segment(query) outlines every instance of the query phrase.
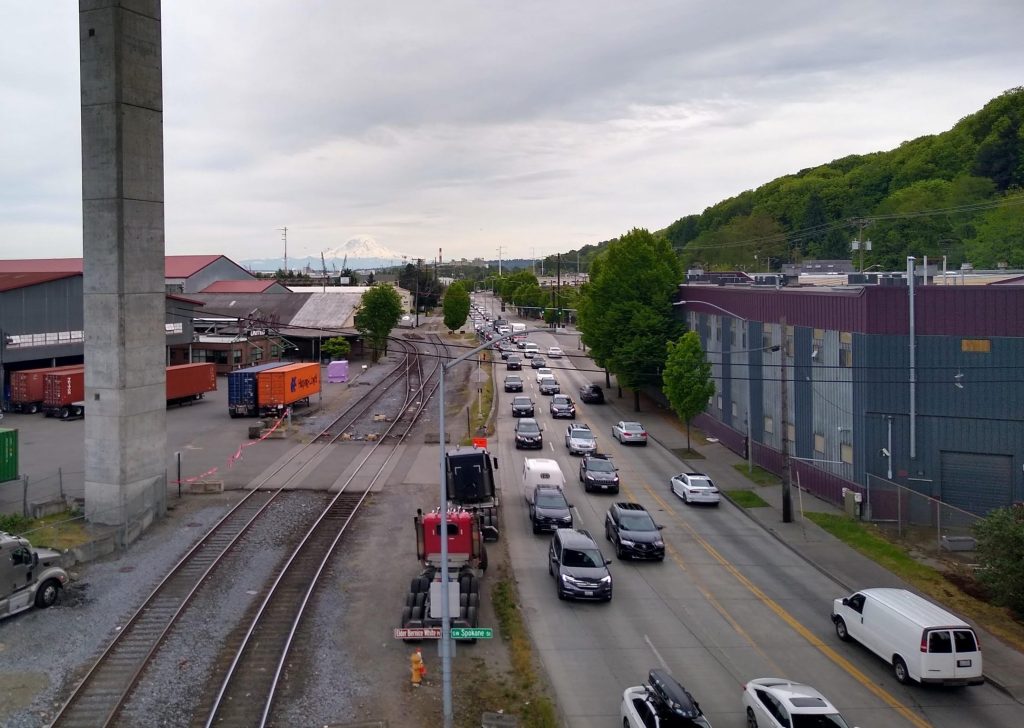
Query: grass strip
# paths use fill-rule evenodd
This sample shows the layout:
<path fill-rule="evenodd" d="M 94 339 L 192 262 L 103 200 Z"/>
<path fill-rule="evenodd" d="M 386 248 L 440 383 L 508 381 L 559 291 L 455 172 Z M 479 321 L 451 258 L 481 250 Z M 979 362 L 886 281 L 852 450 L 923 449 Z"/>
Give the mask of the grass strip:
<path fill-rule="evenodd" d="M 67 510 L 62 512 L 48 515 L 37 519 L 31 519 L 18 515 L 0 515 L 0 530 L 23 536 L 35 547 L 49 548 L 60 551 L 79 546 L 92 540 L 96 536 L 90 530 L 86 521 L 80 512 Z"/>
<path fill-rule="evenodd" d="M 1013 619 L 1008 610 L 988 603 L 965 593 L 939 570 L 917 561 L 902 547 L 886 538 L 874 525 L 860 522 L 846 516 L 813 512 L 805 512 L 805 517 L 851 547 L 900 577 L 925 594 L 946 605 L 954 611 L 973 620 L 990 632 L 1019 650 L 1024 650 L 1024 625 Z"/>
<path fill-rule="evenodd" d="M 759 486 L 776 485 L 781 483 L 780 478 L 770 472 L 759 466 L 754 466 L 752 472 L 748 471 L 748 463 L 736 463 L 732 466 L 744 476 Z"/>
<path fill-rule="evenodd" d="M 729 490 L 726 495 L 738 505 L 744 508 L 754 508 L 767 507 L 770 505 L 755 492 L 747 490 Z"/>

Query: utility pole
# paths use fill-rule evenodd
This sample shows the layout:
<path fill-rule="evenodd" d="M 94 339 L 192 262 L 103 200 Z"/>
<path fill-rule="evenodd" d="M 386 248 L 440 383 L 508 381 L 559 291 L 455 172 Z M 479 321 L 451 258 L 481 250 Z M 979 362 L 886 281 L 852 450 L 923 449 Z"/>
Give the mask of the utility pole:
<path fill-rule="evenodd" d="M 502 272 L 502 246 L 498 246 L 498 275 L 500 279 Z"/>
<path fill-rule="evenodd" d="M 287 226 L 277 229 L 282 232 L 282 237 L 284 244 L 284 272 L 287 278 L 288 268 L 287 239 Z"/>
<path fill-rule="evenodd" d="M 415 310 L 415 324 L 418 329 L 419 323 L 419 303 L 418 299 L 419 295 L 420 273 L 420 264 L 422 263 L 422 259 L 416 258 L 417 266 L 416 271 L 415 304 L 414 306 Z"/>
<path fill-rule="evenodd" d="M 559 328 L 561 324 L 561 310 L 560 305 L 561 301 L 560 294 L 560 254 L 557 254 L 556 261 L 556 306 L 555 329 Z"/>
<path fill-rule="evenodd" d="M 788 344 L 786 320 L 784 315 L 780 320 L 782 344 L 781 359 L 781 438 L 783 463 L 782 482 L 782 519 L 784 523 L 792 522 L 791 481 L 788 433 L 788 391 L 786 358 L 788 354 Z"/>

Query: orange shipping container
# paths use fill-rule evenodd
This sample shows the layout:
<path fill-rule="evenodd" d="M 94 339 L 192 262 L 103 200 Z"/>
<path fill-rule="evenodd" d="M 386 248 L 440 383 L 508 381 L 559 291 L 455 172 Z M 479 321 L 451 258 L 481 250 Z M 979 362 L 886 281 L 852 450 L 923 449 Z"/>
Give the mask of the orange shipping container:
<path fill-rule="evenodd" d="M 51 373 L 69 371 L 82 368 L 82 364 L 65 366 L 30 369 L 11 372 L 11 404 L 16 411 L 24 411 L 32 413 L 38 412 L 44 398 L 44 389 L 45 375 Z"/>
<path fill-rule="evenodd" d="M 319 363 L 298 363 L 258 372 L 258 400 L 262 415 L 308 398 L 312 395 L 320 392 L 320 380 L 321 368 Z"/>
<path fill-rule="evenodd" d="M 214 363 L 194 363 L 166 367 L 166 398 L 169 403 L 193 400 L 202 398 L 203 393 L 216 390 L 216 372 Z"/>
<path fill-rule="evenodd" d="M 84 367 L 74 370 L 62 372 L 50 372 L 45 375 L 43 407 L 48 414 L 55 413 L 65 406 L 84 400 Z"/>

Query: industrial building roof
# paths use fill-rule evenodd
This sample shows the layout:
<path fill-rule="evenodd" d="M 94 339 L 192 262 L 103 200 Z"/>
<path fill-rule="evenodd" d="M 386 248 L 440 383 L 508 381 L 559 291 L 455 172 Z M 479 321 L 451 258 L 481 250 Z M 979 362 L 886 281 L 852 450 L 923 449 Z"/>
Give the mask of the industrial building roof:
<path fill-rule="evenodd" d="M 284 293 L 289 291 L 272 279 L 252 279 L 250 280 L 225 280 L 217 281 L 203 289 L 202 293 L 261 293 L 265 292 Z"/>
<path fill-rule="evenodd" d="M 71 258 L 0 260 L 0 273 L 83 273 L 83 258 Z M 214 262 L 227 256 L 217 255 L 170 255 L 165 257 L 165 278 L 188 278 Z"/>
<path fill-rule="evenodd" d="M 22 288 L 47 282 L 81 275 L 80 273 L 70 272 L 0 272 L 0 292 Z"/>

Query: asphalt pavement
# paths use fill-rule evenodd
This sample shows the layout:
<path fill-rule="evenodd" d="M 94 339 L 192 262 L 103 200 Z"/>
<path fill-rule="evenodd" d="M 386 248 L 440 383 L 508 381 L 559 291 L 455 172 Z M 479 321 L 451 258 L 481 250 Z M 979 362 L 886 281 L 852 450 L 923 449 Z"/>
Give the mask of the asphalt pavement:
<path fill-rule="evenodd" d="M 709 475 L 726 497 L 734 490 L 753 490 L 768 503 L 768 507 L 741 508 L 744 513 L 778 540 L 837 584 L 837 596 L 864 588 L 877 587 L 901 588 L 916 592 L 914 588 L 893 573 L 851 548 L 803 516 L 802 512 L 842 513 L 841 508 L 792 486 L 791 497 L 793 519 L 788 524 L 782 521 L 782 485 L 758 486 L 733 467 L 746 462 L 720 443 L 699 444 L 691 439 L 691 449 L 703 455 L 705 459 L 682 460 L 683 470 L 703 472 Z M 641 412 L 634 412 L 632 392 L 625 392 L 620 400 L 614 389 L 606 390 L 607 405 L 618 410 L 622 419 L 640 421 L 647 429 L 650 437 L 663 446 L 674 451 L 685 450 L 687 443 L 685 427 L 672 413 L 646 396 L 641 396 Z M 982 646 L 985 679 L 1018 701 L 1024 703 L 1024 655 L 968 619 L 974 627 Z M 933 601 L 933 596 L 921 595 Z"/>

